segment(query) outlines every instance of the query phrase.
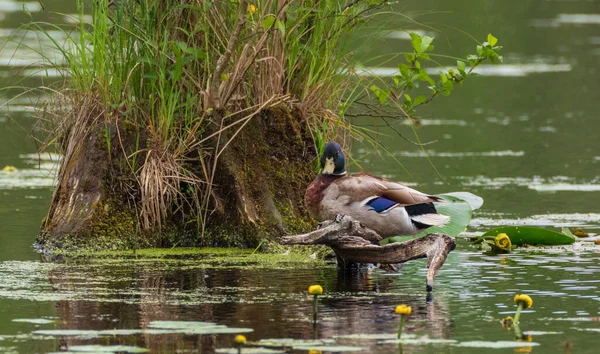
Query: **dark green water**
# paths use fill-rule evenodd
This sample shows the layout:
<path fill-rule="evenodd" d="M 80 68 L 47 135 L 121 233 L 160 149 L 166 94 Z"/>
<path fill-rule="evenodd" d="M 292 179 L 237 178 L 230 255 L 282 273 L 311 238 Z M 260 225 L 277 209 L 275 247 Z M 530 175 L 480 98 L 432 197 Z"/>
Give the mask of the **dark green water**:
<path fill-rule="evenodd" d="M 517 349 L 464 348 L 451 345 L 402 345 L 405 353 L 555 352 L 595 353 L 600 320 L 599 249 L 588 245 L 548 251 L 525 249 L 506 256 L 487 256 L 460 240 L 437 279 L 432 300 L 427 301 L 424 291 L 425 261 L 412 261 L 396 275 L 377 270 L 366 270 L 352 274 L 338 274 L 333 265 L 294 265 L 248 262 L 225 263 L 219 258 L 206 262 L 168 258 L 161 259 L 71 262 L 64 264 L 41 263 L 31 246 L 52 194 L 52 157 L 42 156 L 42 171 L 37 169 L 36 144 L 29 136 L 35 132 L 32 107 L 42 99 L 37 91 L 16 98 L 17 89 L 0 92 L 0 106 L 10 99 L 10 107 L 0 109 L 0 168 L 13 164 L 18 170 L 12 173 L 0 172 L 0 339 L 0 352 L 42 353 L 60 350 L 60 338 L 30 335 L 36 329 L 139 329 L 156 320 L 196 320 L 255 330 L 247 338 L 311 338 L 311 304 L 305 289 L 313 283 L 323 284 L 325 291 L 320 308 L 319 338 L 332 338 L 339 335 L 395 333 L 399 321 L 392 308 L 402 302 L 414 307 L 404 333 L 453 340 L 458 342 L 512 340 L 514 336 L 501 327 L 499 320 L 515 309 L 511 301 L 516 292 L 532 295 L 535 306 L 522 316 L 522 330 L 556 334 L 531 334 L 533 345 Z M 417 132 L 422 141 L 438 141 L 425 148 L 446 182 L 440 179 L 417 147 L 408 143 L 379 122 L 360 120 L 382 134 L 381 141 L 410 170 L 411 177 L 389 156 L 380 156 L 359 143 L 354 144 L 353 154 L 369 172 L 413 183 L 430 193 L 464 190 L 483 196 L 485 203 L 476 213 L 468 232 L 478 233 L 497 225 L 536 225 L 548 227 L 577 226 L 595 234 L 600 230 L 599 135 L 597 79 L 600 59 L 600 5 L 594 1 L 404 1 L 397 8 L 406 13 L 418 14 L 417 21 L 433 25 L 443 33 L 435 33 L 436 51 L 457 55 L 473 52 L 474 43 L 454 27 L 482 39 L 491 31 L 504 46 L 505 65 L 493 68 L 454 92 L 450 98 L 442 98 L 419 112 L 424 122 Z M 61 79 L 31 74 L 40 56 L 25 48 L 5 40 L 22 38 L 23 32 L 12 32 L 29 19 L 19 1 L 0 1 L 0 88 L 19 83 L 31 87 L 57 84 Z M 123 344 L 149 348 L 154 352 L 209 352 L 230 346 L 232 335 L 171 335 L 145 334 L 96 338 L 66 337 L 67 344 Z M 381 344 L 382 340 L 337 339 L 339 344 L 363 347 L 362 352 L 390 353 L 399 351 L 398 344 Z M 368 44 L 373 56 L 409 49 L 408 40 L 388 38 Z M 63 24 L 66 17 L 56 13 L 36 12 L 36 1 L 27 3 L 34 19 Z M 49 10 L 61 13 L 73 12 L 69 1 L 54 1 Z M 13 319 L 52 319 L 51 324 L 35 325 Z M 410 126 L 399 123 L 394 127 L 414 140 Z M 418 25 L 404 23 L 390 26 L 399 30 L 419 29 Z M 30 34 L 25 37 L 28 45 L 48 44 Z M 395 68 L 396 61 L 373 63 Z"/>

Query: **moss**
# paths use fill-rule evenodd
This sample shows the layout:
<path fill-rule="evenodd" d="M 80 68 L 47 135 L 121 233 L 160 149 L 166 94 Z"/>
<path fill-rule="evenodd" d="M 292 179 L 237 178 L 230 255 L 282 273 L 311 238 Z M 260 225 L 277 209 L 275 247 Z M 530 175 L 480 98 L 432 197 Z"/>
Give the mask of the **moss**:
<path fill-rule="evenodd" d="M 95 148 L 99 151 L 107 151 L 107 131 L 112 142 L 117 140 L 114 134 L 120 130 L 119 145 L 111 144 L 110 158 L 102 161 L 95 161 L 91 166 L 94 176 L 101 176 L 101 200 L 92 206 L 92 216 L 84 229 L 70 235 L 55 237 L 51 243 L 49 235 L 41 236 L 42 243 L 54 251 L 60 248 L 72 251 L 83 251 L 137 249 L 146 247 L 199 246 L 254 248 L 267 240 L 275 240 L 283 234 L 307 232 L 316 225 L 309 216 L 303 202 L 304 192 L 314 175 L 311 160 L 315 157 L 312 151 L 312 140 L 299 110 L 282 105 L 270 109 L 255 117 L 230 144 L 219 161 L 215 191 L 222 205 L 208 206 L 218 210 L 210 218 L 203 238 L 200 232 L 200 225 L 194 210 L 190 207 L 193 203 L 194 192 L 185 194 L 189 200 L 180 204 L 184 206 L 166 220 L 161 230 L 141 233 L 135 205 L 140 204 L 140 193 L 137 189 L 137 182 L 124 156 L 132 156 L 142 149 L 137 157 L 138 161 L 145 161 L 143 146 L 137 146 L 138 141 L 146 141 L 148 134 L 130 124 L 120 123 L 119 129 L 101 123 L 93 140 Z M 84 179 L 81 191 L 91 191 L 98 188 L 98 181 Z M 201 165 L 187 162 L 185 167 L 202 175 Z M 63 201 L 68 200 L 69 191 L 58 191 Z M 72 214 L 70 218 L 74 220 L 81 216 Z M 197 157 L 191 156 L 190 161 L 198 161 Z M 182 183 L 181 187 L 184 192 L 187 185 Z"/>

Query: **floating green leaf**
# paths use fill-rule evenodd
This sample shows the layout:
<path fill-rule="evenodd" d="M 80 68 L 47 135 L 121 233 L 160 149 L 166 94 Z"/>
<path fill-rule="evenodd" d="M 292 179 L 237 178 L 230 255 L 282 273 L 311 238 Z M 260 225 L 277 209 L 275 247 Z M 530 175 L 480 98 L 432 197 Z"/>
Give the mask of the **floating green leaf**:
<path fill-rule="evenodd" d="M 334 335 L 333 338 L 340 339 L 345 339 L 358 341 L 381 340 L 388 340 L 397 339 L 397 333 L 379 333 L 367 334 L 363 333 L 361 334 L 352 334 L 338 335 Z M 404 339 L 410 338 L 414 338 L 417 336 L 413 334 L 403 334 L 402 337 Z"/>
<path fill-rule="evenodd" d="M 413 339 L 403 338 L 401 339 L 388 340 L 381 342 L 384 344 L 396 344 L 419 345 L 426 345 L 435 344 L 439 345 L 442 344 L 454 344 L 458 342 L 457 340 L 449 339 L 433 339 L 425 338 Z"/>
<path fill-rule="evenodd" d="M 334 345 L 329 345 L 325 346 L 295 346 L 294 349 L 297 350 L 315 350 L 323 352 L 331 352 L 335 353 L 348 352 L 355 352 L 359 351 L 364 352 L 365 348 L 359 347 L 348 346 Z"/>
<path fill-rule="evenodd" d="M 278 346 L 293 347 L 301 346 L 306 347 L 310 346 L 311 347 L 322 346 L 332 344 L 336 341 L 332 339 L 306 339 L 284 338 L 269 338 L 267 339 L 260 339 L 258 343 L 260 345 Z"/>
<path fill-rule="evenodd" d="M 286 353 L 286 351 L 284 350 L 269 349 L 261 347 L 257 347 L 255 348 L 244 348 L 242 352 L 242 353 L 247 354 L 275 354 Z M 222 354 L 238 354 L 239 352 L 237 348 L 218 348 L 220 349 L 216 349 L 215 353 Z"/>
<path fill-rule="evenodd" d="M 439 214 L 450 216 L 450 221 L 446 225 L 439 227 L 431 227 L 414 236 L 397 236 L 384 239 L 379 243 L 382 245 L 395 242 L 402 242 L 411 239 L 424 236 L 430 233 L 443 233 L 454 237 L 463 232 L 470 222 L 471 218 L 472 210 L 477 208 L 483 204 L 483 199 L 468 192 L 457 192 L 455 193 L 436 195 L 444 199 L 444 203 L 434 203 Z M 469 199 L 469 202 L 464 199 L 463 198 Z"/>
<path fill-rule="evenodd" d="M 460 347 L 485 348 L 499 349 L 504 348 L 516 348 L 537 346 L 541 344 L 534 342 L 529 342 L 507 341 L 468 341 L 462 342 L 454 345 Z"/>
<path fill-rule="evenodd" d="M 574 243 L 575 239 L 574 237 L 543 228 L 523 226 L 505 226 L 503 227 L 499 227 L 486 232 L 481 236 L 495 236 L 500 233 L 504 233 L 508 235 L 513 245 L 562 245 Z"/>
<path fill-rule="evenodd" d="M 53 323 L 56 321 L 40 318 L 38 319 L 14 319 L 11 321 L 16 322 L 22 322 L 35 324 L 39 325 L 44 324 L 48 324 Z"/>
<path fill-rule="evenodd" d="M 100 345 L 73 345 L 69 346 L 69 352 L 82 352 L 105 353 L 145 353 L 150 351 L 148 349 L 134 346 L 116 345 L 110 345 L 106 346 Z"/>
<path fill-rule="evenodd" d="M 259 345 L 270 346 L 292 347 L 295 350 L 317 350 L 329 352 L 341 352 L 364 351 L 364 348 L 351 346 L 340 346 L 335 344 L 335 340 L 331 339 L 317 339 L 313 340 L 309 339 L 279 338 L 273 338 L 271 339 L 261 339 L 258 343 Z"/>
<path fill-rule="evenodd" d="M 208 322 L 190 321 L 153 321 L 149 323 L 148 327 L 158 329 L 168 329 L 179 333 L 194 334 L 236 334 L 253 332 L 253 329 L 249 328 L 231 328 L 226 326 Z"/>

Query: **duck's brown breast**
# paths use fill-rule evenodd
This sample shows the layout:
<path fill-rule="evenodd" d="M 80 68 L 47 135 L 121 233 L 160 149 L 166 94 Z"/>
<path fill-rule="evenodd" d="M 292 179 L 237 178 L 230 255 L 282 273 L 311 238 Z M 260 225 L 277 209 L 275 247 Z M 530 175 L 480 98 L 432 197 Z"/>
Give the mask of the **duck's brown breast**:
<path fill-rule="evenodd" d="M 321 221 L 321 204 L 324 194 L 325 190 L 336 180 L 343 176 L 327 175 L 319 174 L 308 187 L 305 194 L 305 204 L 311 216 Z"/>

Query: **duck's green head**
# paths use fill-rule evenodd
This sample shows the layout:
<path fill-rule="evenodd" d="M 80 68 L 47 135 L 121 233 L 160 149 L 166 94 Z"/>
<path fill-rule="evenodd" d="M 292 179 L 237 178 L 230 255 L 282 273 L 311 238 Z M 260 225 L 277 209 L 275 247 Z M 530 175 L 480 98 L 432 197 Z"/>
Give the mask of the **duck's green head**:
<path fill-rule="evenodd" d="M 341 147 L 338 143 L 332 142 L 328 142 L 325 146 L 323 154 L 321 157 L 321 161 L 322 174 L 329 175 L 342 175 L 346 174 L 344 156 Z"/>

